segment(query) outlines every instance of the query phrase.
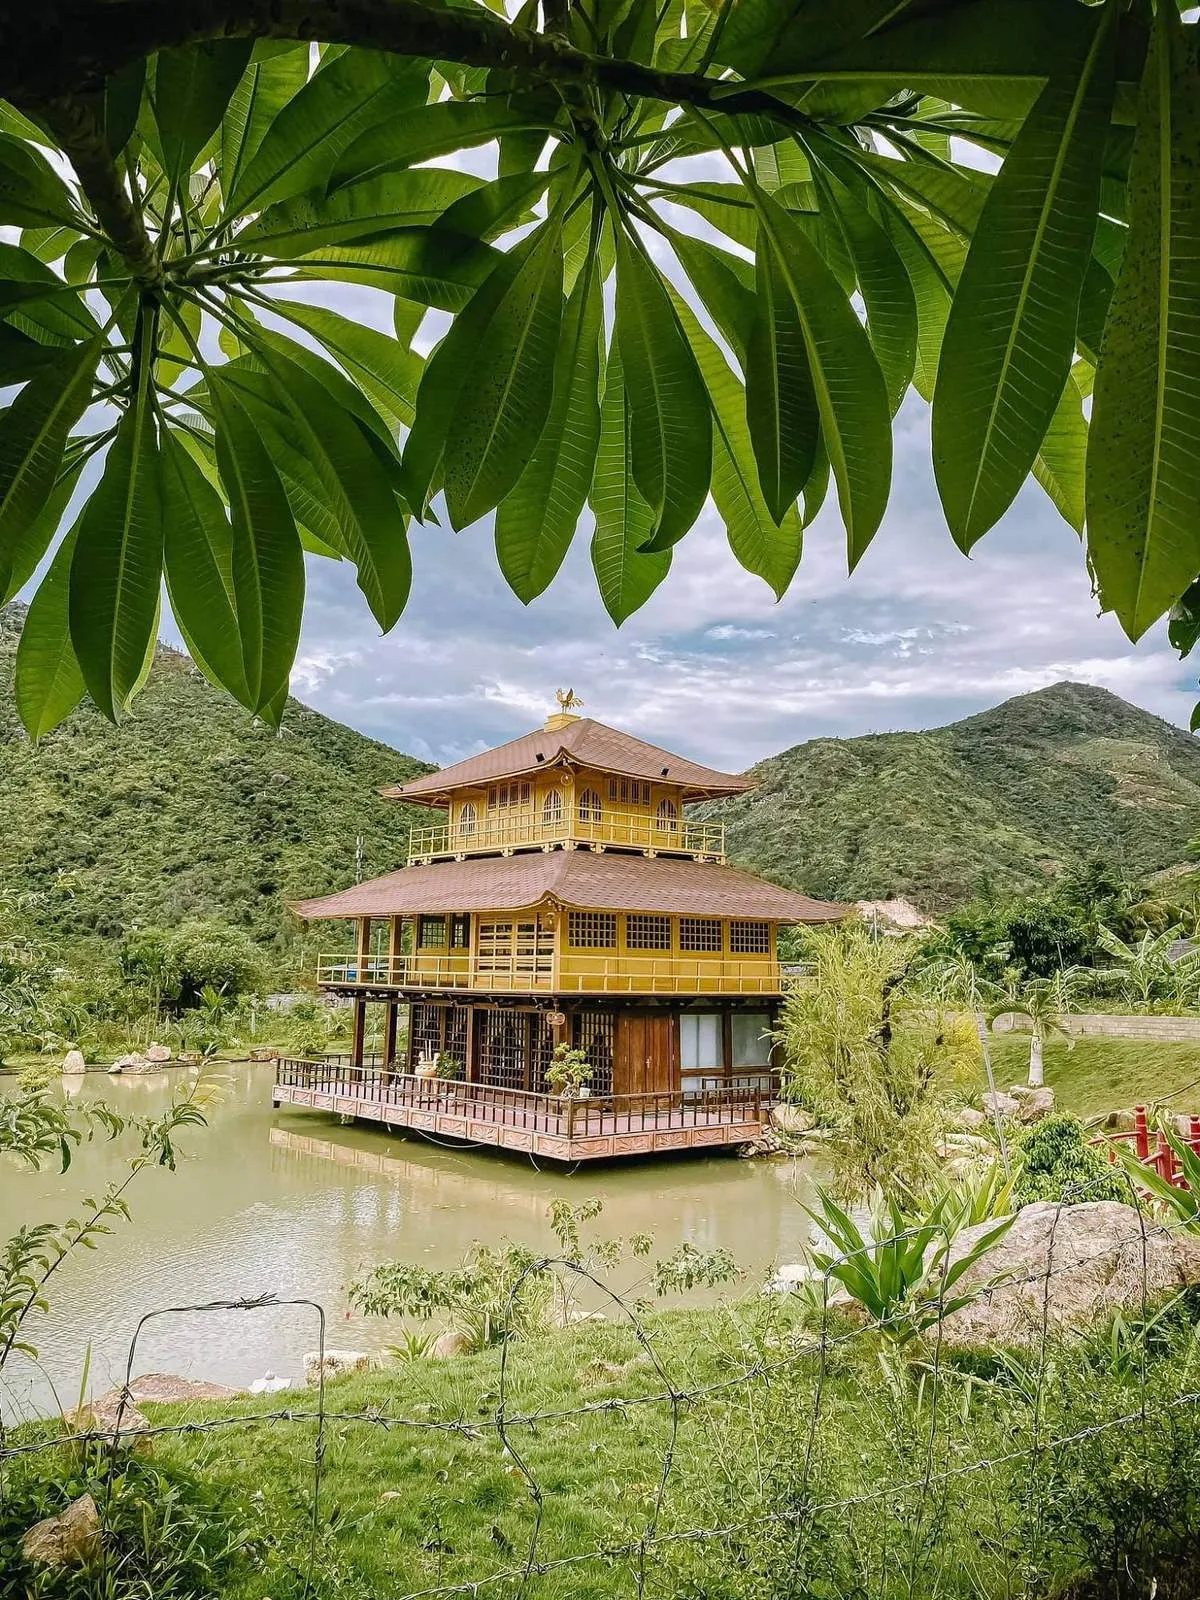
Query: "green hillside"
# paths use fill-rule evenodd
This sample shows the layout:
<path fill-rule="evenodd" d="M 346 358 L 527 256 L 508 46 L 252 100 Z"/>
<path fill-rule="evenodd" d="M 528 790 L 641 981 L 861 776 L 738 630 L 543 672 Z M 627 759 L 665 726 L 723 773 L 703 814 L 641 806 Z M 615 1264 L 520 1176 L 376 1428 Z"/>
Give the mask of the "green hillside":
<path fill-rule="evenodd" d="M 379 786 L 430 769 L 291 700 L 279 736 L 252 722 L 244 710 L 210 686 L 185 657 L 163 647 L 131 717 L 117 730 L 86 704 L 35 750 L 19 726 L 12 694 L 12 670 L 23 610 L 14 605 L 0 611 L 0 891 L 30 900 L 39 924 L 65 938 L 118 935 L 132 923 L 169 925 L 190 917 L 220 917 L 266 939 L 287 934 L 286 900 L 333 889 L 354 880 L 356 836 L 363 835 L 365 873 L 374 875 L 404 864 L 410 822 L 430 814 L 380 799 Z"/>
<path fill-rule="evenodd" d="M 730 853 L 740 862 L 819 896 L 842 898 L 910 897 L 929 909 L 945 908 L 973 893 L 986 878 L 997 891 L 1041 885 L 1070 860 L 1101 851 L 1135 874 L 1151 872 L 1181 861 L 1186 841 L 1200 832 L 1200 740 L 1102 689 L 1062 682 L 935 731 L 808 741 L 754 767 L 758 790 L 707 810 L 727 819 Z"/>

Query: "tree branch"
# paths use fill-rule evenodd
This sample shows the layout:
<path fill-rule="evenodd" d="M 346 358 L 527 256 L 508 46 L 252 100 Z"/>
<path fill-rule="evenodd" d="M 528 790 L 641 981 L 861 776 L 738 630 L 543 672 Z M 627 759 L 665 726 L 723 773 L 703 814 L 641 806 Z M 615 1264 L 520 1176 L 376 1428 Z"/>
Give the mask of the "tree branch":
<path fill-rule="evenodd" d="M 169 0 L 41 0 L 35 7 L 0 7 L 0 96 L 25 107 L 36 107 L 86 89 L 98 89 L 109 75 L 157 50 L 205 40 L 238 37 L 287 39 L 351 45 L 479 67 L 510 70 L 528 81 L 614 90 L 631 96 L 740 113 L 770 113 L 792 120 L 785 105 L 763 90 L 743 89 L 700 74 L 665 72 L 643 64 L 588 54 L 556 36 L 509 24 L 482 8 L 436 7 L 417 0 Z"/>
<path fill-rule="evenodd" d="M 140 216 L 121 181 L 98 118 L 88 101 L 69 95 L 50 100 L 41 107 L 41 116 L 70 160 L 80 184 L 104 232 L 125 261 L 136 281 L 150 288 L 162 282 L 162 267 Z"/>

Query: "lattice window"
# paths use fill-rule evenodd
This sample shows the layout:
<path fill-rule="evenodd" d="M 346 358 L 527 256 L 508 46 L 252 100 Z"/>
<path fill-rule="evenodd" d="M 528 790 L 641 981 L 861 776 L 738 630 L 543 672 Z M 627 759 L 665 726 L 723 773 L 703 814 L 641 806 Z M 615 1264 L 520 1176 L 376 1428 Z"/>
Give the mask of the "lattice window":
<path fill-rule="evenodd" d="M 770 927 L 768 923 L 757 921 L 733 921 L 730 925 L 730 951 L 735 954 L 760 954 L 765 955 L 770 953 Z"/>
<path fill-rule="evenodd" d="M 422 1003 L 413 1005 L 411 1016 L 412 1058 L 414 1066 L 424 1058 L 436 1057 L 443 1049 L 443 1036 L 446 1007 L 434 1004 Z"/>
<path fill-rule="evenodd" d="M 528 1013 L 497 1010 L 479 1013 L 482 1024 L 479 1056 L 481 1081 L 488 1085 L 519 1090 L 527 1088 L 528 1054 Z"/>
<path fill-rule="evenodd" d="M 557 827 L 562 823 L 563 809 L 562 796 L 558 790 L 552 790 L 545 795 L 542 807 L 542 819 L 544 824 L 551 827 Z"/>
<path fill-rule="evenodd" d="M 719 919 L 709 918 L 681 917 L 679 923 L 679 947 L 682 951 L 705 952 L 721 952 L 723 948 L 722 924 Z"/>
<path fill-rule="evenodd" d="M 420 916 L 418 924 L 417 948 L 421 950 L 446 948 L 447 920 L 443 914 L 434 916 Z"/>
<path fill-rule="evenodd" d="M 668 950 L 672 949 L 671 920 L 668 916 L 631 914 L 626 917 L 626 943 L 628 948 L 642 950 Z"/>
<path fill-rule="evenodd" d="M 668 798 L 664 798 L 658 805 L 656 813 L 656 825 L 660 832 L 675 832 L 678 826 L 678 810 L 674 802 Z"/>
<path fill-rule="evenodd" d="M 571 911 L 569 915 L 569 943 L 573 949 L 612 949 L 616 947 L 616 914 Z"/>
<path fill-rule="evenodd" d="M 532 1073 L 531 1082 L 536 1091 L 544 1093 L 551 1092 L 546 1080 L 546 1073 L 551 1064 L 555 1045 L 554 1031 L 549 1024 L 546 1013 L 535 1013 L 531 1020 L 530 1054 Z"/>
<path fill-rule="evenodd" d="M 600 823 L 603 819 L 603 805 L 598 791 L 589 788 L 584 790 L 580 797 L 578 805 L 578 815 L 580 823 Z"/>
<path fill-rule="evenodd" d="M 450 1006 L 445 1008 L 445 1034 L 443 1050 L 445 1055 L 461 1063 L 466 1067 L 468 1010 L 462 1006 Z"/>
<path fill-rule="evenodd" d="M 477 813 L 475 805 L 469 801 L 462 804 L 459 811 L 459 832 L 461 836 L 469 837 L 475 833 L 477 824 Z"/>
<path fill-rule="evenodd" d="M 590 1087 L 594 1095 L 611 1095 L 613 1091 L 613 1060 L 615 1033 L 615 1019 L 611 1013 L 586 1011 L 575 1014 L 572 1046 L 584 1052 L 594 1069 Z"/>
<path fill-rule="evenodd" d="M 450 948 L 457 950 L 470 949 L 470 931 L 471 919 L 469 913 L 459 913 L 452 916 L 450 920 Z"/>

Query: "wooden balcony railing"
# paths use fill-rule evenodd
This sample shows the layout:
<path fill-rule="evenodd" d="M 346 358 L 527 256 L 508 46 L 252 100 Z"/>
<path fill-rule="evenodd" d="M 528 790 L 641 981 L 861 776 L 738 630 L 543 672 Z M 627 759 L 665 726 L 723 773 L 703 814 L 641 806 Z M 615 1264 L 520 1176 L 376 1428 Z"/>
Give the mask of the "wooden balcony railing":
<path fill-rule="evenodd" d="M 318 1059 L 281 1059 L 277 1065 L 277 1083 L 281 1086 L 365 1101 L 395 1110 L 458 1115 L 512 1129 L 569 1138 L 595 1137 L 748 1122 L 766 1123 L 777 1096 L 777 1081 L 768 1070 L 747 1069 L 738 1085 L 715 1089 L 569 1098 L 549 1094 L 386 1071 L 376 1066 L 352 1067 L 340 1061 Z"/>
<path fill-rule="evenodd" d="M 530 957 L 474 957 L 464 953 L 445 955 L 419 954 L 406 956 L 329 954 L 318 957 L 317 981 L 320 986 L 341 989 L 411 989 L 501 993 L 774 996 L 782 995 L 785 981 L 779 962 L 765 957 L 649 955 L 567 952 L 550 959 Z"/>
<path fill-rule="evenodd" d="M 725 825 L 721 822 L 678 820 L 665 826 L 654 814 L 606 809 L 599 820 L 585 819 L 570 813 L 548 820 L 539 812 L 484 818 L 468 825 L 443 824 L 411 830 L 408 864 L 424 863 L 437 859 L 541 846 L 580 845 L 611 846 L 725 862 Z"/>

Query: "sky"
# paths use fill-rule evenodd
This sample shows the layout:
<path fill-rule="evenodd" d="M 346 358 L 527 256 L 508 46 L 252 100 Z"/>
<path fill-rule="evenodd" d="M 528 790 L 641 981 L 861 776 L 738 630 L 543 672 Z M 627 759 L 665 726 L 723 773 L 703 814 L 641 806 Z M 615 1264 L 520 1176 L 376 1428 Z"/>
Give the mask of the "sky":
<path fill-rule="evenodd" d="M 736 770 L 810 738 L 937 726 L 1064 678 L 1096 684 L 1185 727 L 1195 697 L 1194 674 L 1171 651 L 1162 625 L 1133 647 L 1112 617 L 1098 615 L 1079 539 L 1033 483 L 968 561 L 952 544 L 938 503 L 930 462 L 927 407 L 914 395 L 896 422 L 894 493 L 883 526 L 853 577 L 847 578 L 843 535 L 834 494 L 808 534 L 799 572 L 783 602 L 735 563 L 712 505 L 676 551 L 672 571 L 650 602 L 618 631 L 603 610 L 590 569 L 586 520 L 555 583 L 527 608 L 506 588 L 496 565 L 490 519 L 463 533 L 413 528 L 414 588 L 406 613 L 391 634 L 382 638 L 347 568 L 314 561 L 293 693 L 322 712 L 420 758 L 443 765 L 534 728 L 554 707 L 554 690 L 572 686 L 591 715 L 715 766 Z"/>

